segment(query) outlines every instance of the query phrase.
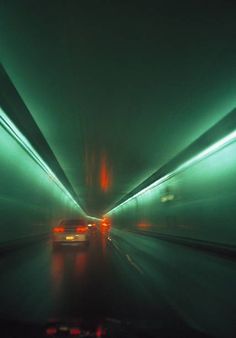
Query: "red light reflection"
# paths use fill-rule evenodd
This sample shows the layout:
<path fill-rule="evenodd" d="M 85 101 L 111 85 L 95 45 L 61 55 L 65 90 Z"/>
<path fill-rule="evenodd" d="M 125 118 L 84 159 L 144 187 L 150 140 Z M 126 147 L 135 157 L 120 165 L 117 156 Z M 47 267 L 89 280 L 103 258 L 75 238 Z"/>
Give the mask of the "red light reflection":
<path fill-rule="evenodd" d="M 100 174 L 100 186 L 102 190 L 102 191 L 106 192 L 111 186 L 111 171 L 109 168 L 107 158 L 105 154 L 104 153 L 101 157 Z"/>
<path fill-rule="evenodd" d="M 141 221 L 141 222 L 137 224 L 137 227 L 141 230 L 148 230 L 151 226 L 151 224 L 149 222 L 145 221 Z"/>
<path fill-rule="evenodd" d="M 88 253 L 87 249 L 81 246 L 80 250 L 73 250 L 77 248 L 62 248 L 60 251 L 52 253 L 51 270 L 51 290 L 53 299 L 57 302 L 63 297 L 63 289 L 69 275 L 72 281 L 77 280 L 81 282 L 84 278 L 87 269 L 88 263 Z"/>
<path fill-rule="evenodd" d="M 52 327 L 48 328 L 46 330 L 46 335 L 55 335 L 57 333 L 57 329 Z"/>
<path fill-rule="evenodd" d="M 103 330 L 102 326 L 98 326 L 96 332 L 96 336 L 97 338 L 102 337 L 103 333 L 104 334 L 106 333 L 104 331 L 106 330 Z"/>
<path fill-rule="evenodd" d="M 75 259 L 75 268 L 76 274 L 78 277 L 83 275 L 87 266 L 88 256 L 86 252 L 78 252 Z"/>
<path fill-rule="evenodd" d="M 73 328 L 71 329 L 70 330 L 70 334 L 73 335 L 80 335 L 81 331 L 79 328 Z"/>
<path fill-rule="evenodd" d="M 63 278 L 65 264 L 64 257 L 61 252 L 54 252 L 52 256 L 52 266 L 51 264 L 52 271 L 52 275 L 53 287 L 54 291 L 58 291 L 60 289 Z"/>

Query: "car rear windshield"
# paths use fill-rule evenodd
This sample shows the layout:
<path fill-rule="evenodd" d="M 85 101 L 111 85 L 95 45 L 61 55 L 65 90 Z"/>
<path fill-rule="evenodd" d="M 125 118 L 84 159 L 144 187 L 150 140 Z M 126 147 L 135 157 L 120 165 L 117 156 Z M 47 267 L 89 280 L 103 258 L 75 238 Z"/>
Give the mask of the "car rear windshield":
<path fill-rule="evenodd" d="M 71 220 L 65 220 L 60 223 L 60 225 L 62 225 L 66 227 L 72 227 L 85 226 L 86 224 L 85 220 L 81 219 L 73 219 Z"/>

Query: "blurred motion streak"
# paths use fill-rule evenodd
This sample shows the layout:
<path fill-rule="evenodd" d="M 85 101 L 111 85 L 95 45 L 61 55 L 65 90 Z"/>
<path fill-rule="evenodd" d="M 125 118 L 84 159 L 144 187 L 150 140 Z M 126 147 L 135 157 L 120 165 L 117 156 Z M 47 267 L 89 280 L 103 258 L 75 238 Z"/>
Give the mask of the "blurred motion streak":
<path fill-rule="evenodd" d="M 106 216 L 107 217 L 103 217 L 101 221 L 100 228 L 100 229 L 102 233 L 106 233 L 110 231 L 111 227 L 111 218 Z"/>
<path fill-rule="evenodd" d="M 106 253 L 107 249 L 107 245 L 108 241 L 107 243 L 108 236 L 108 232 L 106 231 L 107 232 L 102 232 L 101 241 L 102 253 L 105 258 L 107 253 L 107 251 Z"/>
<path fill-rule="evenodd" d="M 75 259 L 75 265 L 76 275 L 82 276 L 85 272 L 85 271 L 87 264 L 88 257 L 87 252 L 78 252 Z"/>
<path fill-rule="evenodd" d="M 52 257 L 52 267 L 51 265 L 52 271 L 52 276 L 53 290 L 59 291 L 60 289 L 63 277 L 64 268 L 65 264 L 64 257 L 62 252 L 53 252 Z"/>
<path fill-rule="evenodd" d="M 107 156 L 103 153 L 101 156 L 100 174 L 100 185 L 101 189 L 103 192 L 107 192 L 111 186 L 111 172 L 108 165 Z"/>
<path fill-rule="evenodd" d="M 140 222 L 139 222 L 137 226 L 139 227 L 137 228 L 144 230 L 145 229 L 149 229 L 151 226 L 151 224 L 146 221 L 142 221 Z"/>

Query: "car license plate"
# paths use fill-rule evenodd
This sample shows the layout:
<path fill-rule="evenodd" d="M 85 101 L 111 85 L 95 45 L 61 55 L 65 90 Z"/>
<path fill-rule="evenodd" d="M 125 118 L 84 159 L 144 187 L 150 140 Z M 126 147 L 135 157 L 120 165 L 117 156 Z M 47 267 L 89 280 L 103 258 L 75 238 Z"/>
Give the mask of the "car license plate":
<path fill-rule="evenodd" d="M 66 240 L 74 240 L 74 236 L 66 236 Z"/>

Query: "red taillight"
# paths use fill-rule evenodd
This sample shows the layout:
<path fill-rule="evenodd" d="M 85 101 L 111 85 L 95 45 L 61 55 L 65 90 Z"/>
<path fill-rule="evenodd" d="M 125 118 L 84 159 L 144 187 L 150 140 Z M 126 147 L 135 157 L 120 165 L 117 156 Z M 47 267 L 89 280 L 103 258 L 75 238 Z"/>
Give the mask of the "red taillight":
<path fill-rule="evenodd" d="M 99 326 L 96 331 L 96 337 L 99 338 L 101 337 L 103 332 L 102 333 L 102 329 L 101 326 Z"/>
<path fill-rule="evenodd" d="M 79 227 L 77 227 L 76 230 L 77 233 L 86 233 L 87 231 L 87 227 L 85 226 L 81 227 L 83 226 Z"/>
<path fill-rule="evenodd" d="M 63 233 L 64 231 L 64 227 L 55 227 L 54 229 L 53 227 L 53 232 L 56 233 Z"/>
<path fill-rule="evenodd" d="M 70 330 L 70 334 L 73 335 L 80 335 L 81 331 L 79 328 L 73 328 L 71 329 Z"/>
<path fill-rule="evenodd" d="M 46 334 L 49 335 L 55 335 L 57 332 L 57 328 L 51 327 L 50 327 L 46 329 Z"/>
<path fill-rule="evenodd" d="M 106 329 L 102 328 L 102 326 L 98 326 L 96 332 L 96 337 L 99 338 L 106 334 Z"/>

